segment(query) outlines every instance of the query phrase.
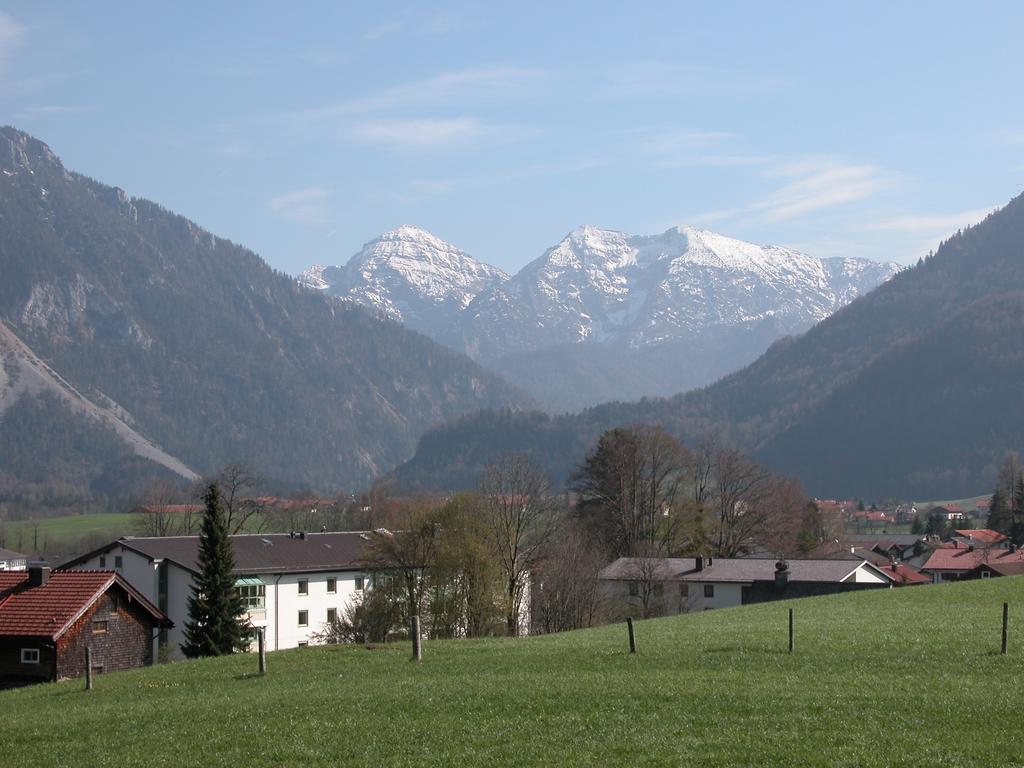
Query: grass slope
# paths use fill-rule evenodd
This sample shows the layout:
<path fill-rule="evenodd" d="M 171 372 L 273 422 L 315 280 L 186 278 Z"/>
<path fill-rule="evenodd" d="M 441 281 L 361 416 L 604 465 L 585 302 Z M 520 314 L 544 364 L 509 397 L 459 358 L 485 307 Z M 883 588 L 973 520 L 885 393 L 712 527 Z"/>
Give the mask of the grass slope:
<path fill-rule="evenodd" d="M 254 656 L 198 661 L 100 677 L 95 692 L 84 693 L 81 681 L 44 685 L 0 694 L 5 721 L 0 733 L 0 751 L 9 765 L 124 766 L 251 766 L 798 765 L 1024 765 L 1024 734 L 1019 727 L 1020 689 L 1024 674 L 1024 577 L 981 582 L 870 592 L 741 608 L 637 623 L 639 655 L 628 655 L 623 625 L 525 640 L 436 641 L 426 643 L 422 665 L 408 663 L 408 647 L 321 647 L 270 654 L 268 677 L 256 678 Z M 1011 601 L 1011 654 L 998 655 L 1001 602 Z M 786 608 L 797 610 L 797 651 L 786 654 Z"/>
<path fill-rule="evenodd" d="M 125 535 L 139 535 L 143 529 L 140 515 L 114 512 L 110 513 L 94 513 L 46 518 L 35 520 L 5 522 L 1 524 L 5 548 L 27 553 L 39 552 L 61 552 L 70 547 L 78 547 L 89 544 L 105 543 Z"/>

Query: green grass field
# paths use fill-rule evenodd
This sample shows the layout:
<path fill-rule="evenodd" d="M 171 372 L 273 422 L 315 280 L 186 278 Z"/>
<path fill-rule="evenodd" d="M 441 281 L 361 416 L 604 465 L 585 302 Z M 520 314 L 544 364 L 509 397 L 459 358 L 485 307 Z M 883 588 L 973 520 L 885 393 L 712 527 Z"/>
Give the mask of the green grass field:
<path fill-rule="evenodd" d="M 116 513 L 96 513 L 47 518 L 36 521 L 9 521 L 2 524 L 4 547 L 29 554 L 39 551 L 50 552 L 66 552 L 67 548 L 78 549 L 84 544 L 94 546 L 117 538 L 124 535 L 137 535 L 141 532 L 139 515 Z"/>
<path fill-rule="evenodd" d="M 408 646 L 309 648 L 270 654 L 266 678 L 255 676 L 256 657 L 249 655 L 184 663 L 99 677 L 92 693 L 77 680 L 0 693 L 0 751 L 5 765 L 113 766 L 497 766 L 863 765 L 980 766 L 1024 764 L 1020 707 L 1024 668 L 1024 577 L 990 581 L 878 591 L 725 610 L 637 623 L 639 654 L 628 655 L 624 625 L 529 639 L 426 642 L 422 664 L 410 664 Z M 1002 601 L 1011 601 L 1011 654 L 998 655 Z M 796 653 L 786 653 L 788 607 L 796 610 Z"/>

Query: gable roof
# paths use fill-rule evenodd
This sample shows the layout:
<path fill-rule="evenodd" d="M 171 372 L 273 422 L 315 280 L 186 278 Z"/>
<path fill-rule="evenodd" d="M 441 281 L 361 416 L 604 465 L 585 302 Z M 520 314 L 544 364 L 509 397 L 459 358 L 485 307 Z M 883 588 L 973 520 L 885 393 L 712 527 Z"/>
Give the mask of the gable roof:
<path fill-rule="evenodd" d="M 696 569 L 696 558 L 636 558 L 620 557 L 599 572 L 598 578 L 604 580 L 636 580 L 646 577 L 660 581 L 665 581 L 678 579 L 685 573 Z"/>
<path fill-rule="evenodd" d="M 1007 540 L 1007 536 L 997 531 L 990 529 L 973 529 L 969 530 L 956 530 L 955 532 L 958 536 L 981 543 L 999 543 Z"/>
<path fill-rule="evenodd" d="M 1024 550 L 1014 550 L 998 548 L 981 548 L 971 549 L 967 547 L 935 549 L 921 569 L 927 571 L 964 571 L 971 570 L 983 564 L 1001 564 L 1017 562 L 1024 562 Z"/>
<path fill-rule="evenodd" d="M 909 566 L 903 563 L 881 565 L 877 567 L 889 578 L 898 584 L 908 585 L 911 584 L 922 584 L 931 583 L 932 579 Z"/>
<path fill-rule="evenodd" d="M 989 562 L 983 563 L 975 568 L 974 571 L 979 571 L 983 568 L 987 568 L 992 571 L 1002 576 L 1015 576 L 1024 574 L 1024 562 L 1017 561 L 1015 562 Z"/>
<path fill-rule="evenodd" d="M 697 582 L 735 582 L 774 581 L 775 577 L 777 559 L 743 558 L 713 559 L 713 564 L 701 570 L 686 574 L 682 580 Z M 836 559 L 826 559 L 804 560 L 788 560 L 789 582 L 821 582 L 842 583 L 860 568 L 866 568 L 885 578 L 889 578 L 881 571 L 866 561 L 856 561 Z"/>
<path fill-rule="evenodd" d="M 166 616 L 117 573 L 106 571 L 72 571 L 51 573 L 46 583 L 37 587 L 28 587 L 29 571 L 6 571 L 0 573 L 0 636 L 46 637 L 54 641 L 70 628 L 102 595 L 115 586 L 128 595 L 130 601 L 138 602 L 141 608 L 152 615 L 158 626 L 172 626 Z"/>
<path fill-rule="evenodd" d="M 243 575 L 358 570 L 367 567 L 365 547 L 369 543 L 371 534 L 363 532 L 332 532 L 328 533 L 308 533 L 303 537 L 286 534 L 242 534 L 230 536 L 235 559 L 234 574 Z M 61 569 L 69 569 L 119 547 L 135 552 L 151 561 L 168 560 L 193 573 L 198 572 L 199 536 L 178 536 L 174 537 L 126 537 L 115 541 L 99 549 L 63 564 Z"/>
<path fill-rule="evenodd" d="M 27 555 L 11 550 L 0 548 L 0 561 L 25 560 L 27 561 Z"/>

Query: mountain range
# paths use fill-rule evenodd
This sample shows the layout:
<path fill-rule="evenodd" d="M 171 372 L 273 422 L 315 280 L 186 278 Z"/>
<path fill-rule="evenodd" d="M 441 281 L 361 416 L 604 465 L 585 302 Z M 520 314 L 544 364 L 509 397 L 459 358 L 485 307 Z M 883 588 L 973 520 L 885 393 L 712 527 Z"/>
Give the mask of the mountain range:
<path fill-rule="evenodd" d="M 274 271 L 251 251 L 215 236 L 158 205 L 67 170 L 47 145 L 8 126 L 0 133 L 0 501 L 131 493 L 148 477 L 167 474 L 188 479 L 216 471 L 228 462 L 245 462 L 279 488 L 357 489 L 411 454 L 418 436 L 431 425 L 480 408 L 529 405 L 528 396 L 472 361 L 364 308 L 303 289 L 290 277 Z"/>
<path fill-rule="evenodd" d="M 573 410 L 604 401 L 672 394 L 706 384 L 750 362 L 779 337 L 803 331 L 898 272 L 898 265 L 851 258 L 820 259 L 779 246 L 759 246 L 693 227 L 676 227 L 656 236 L 635 235 L 589 226 L 579 227 L 512 277 L 417 227 L 403 226 L 368 243 L 342 267 L 314 266 L 298 277 L 303 285 L 365 305 L 475 359 L 520 386 L 552 410 Z"/>
<path fill-rule="evenodd" d="M 752 364 L 706 388 L 668 398 L 598 406 L 570 416 L 491 411 L 465 417 L 425 434 L 414 457 L 393 474 L 404 487 L 461 488 L 487 463 L 508 450 L 529 451 L 546 466 L 554 479 L 564 481 L 603 429 L 636 422 L 661 424 L 692 445 L 713 433 L 750 452 L 775 469 L 799 477 L 811 492 L 823 497 L 959 498 L 990 489 L 1006 451 L 1022 448 L 1021 425 L 1024 421 L 1024 228 L 1024 199 L 1021 195 L 977 225 L 951 236 L 935 253 L 818 323 L 804 334 L 779 340 Z"/>

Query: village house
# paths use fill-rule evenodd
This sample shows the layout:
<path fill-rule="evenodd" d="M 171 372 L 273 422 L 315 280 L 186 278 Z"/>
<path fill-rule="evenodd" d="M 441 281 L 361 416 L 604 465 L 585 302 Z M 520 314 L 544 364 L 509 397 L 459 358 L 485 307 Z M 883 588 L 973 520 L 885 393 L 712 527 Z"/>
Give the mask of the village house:
<path fill-rule="evenodd" d="M 100 673 L 149 665 L 153 663 L 153 635 L 156 630 L 170 628 L 168 618 L 120 575 L 109 571 L 50 572 L 48 567 L 33 565 L 23 571 L 0 572 L 0 687 L 83 676 L 85 672 L 85 650 L 91 647 L 93 672 Z"/>
<path fill-rule="evenodd" d="M 984 574 L 991 573 L 1000 567 L 1015 563 L 1024 563 L 1024 551 L 1015 546 L 979 547 L 972 545 L 964 545 L 954 540 L 952 545 L 935 549 L 922 568 L 922 572 L 930 576 L 935 583 L 947 581 L 959 580 L 976 571 L 978 578 L 988 578 Z M 980 566 L 990 566 L 987 570 L 983 569 L 979 570 Z"/>
<path fill-rule="evenodd" d="M 866 560 L 820 559 L 777 560 L 773 558 L 697 558 L 620 558 L 599 572 L 599 596 L 609 608 L 612 619 L 640 611 L 648 615 L 667 615 L 743 605 L 774 600 L 836 593 L 862 589 L 888 587 L 897 583 L 896 579 Z"/>
<path fill-rule="evenodd" d="M 1007 536 L 997 531 L 989 529 L 970 529 L 966 530 L 955 530 L 951 540 L 957 541 L 960 545 L 967 546 L 973 545 L 980 548 L 996 546 L 1004 546 L 1008 540 Z"/>
<path fill-rule="evenodd" d="M 0 548 L 0 571 L 7 571 L 26 570 L 28 557 L 23 554 L 10 550 Z"/>
<path fill-rule="evenodd" d="M 247 534 L 230 536 L 235 560 L 235 584 L 247 607 L 246 621 L 255 629 L 263 629 L 269 651 L 308 645 L 354 599 L 360 599 L 373 574 L 365 559 L 365 549 L 371 534 L 356 532 L 335 533 Z M 113 568 L 171 618 L 174 628 L 160 633 L 156 640 L 157 651 L 172 659 L 182 658 L 181 647 L 188 618 L 187 602 L 198 570 L 198 536 L 125 537 L 62 565 L 64 570 Z"/>

